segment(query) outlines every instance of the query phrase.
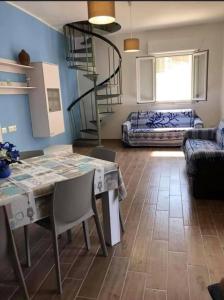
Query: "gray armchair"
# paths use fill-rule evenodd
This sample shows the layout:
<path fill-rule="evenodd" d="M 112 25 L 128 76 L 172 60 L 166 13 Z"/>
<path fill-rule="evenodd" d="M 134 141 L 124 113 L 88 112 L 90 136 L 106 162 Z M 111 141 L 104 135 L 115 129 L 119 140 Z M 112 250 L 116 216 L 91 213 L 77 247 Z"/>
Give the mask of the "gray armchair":
<path fill-rule="evenodd" d="M 185 133 L 183 144 L 183 149 L 185 154 L 186 162 L 187 172 L 192 181 L 193 193 L 195 197 L 200 198 L 207 198 L 224 197 L 224 187 L 223 183 L 224 169 L 224 121 L 220 121 L 218 128 L 196 129 L 190 130 Z"/>

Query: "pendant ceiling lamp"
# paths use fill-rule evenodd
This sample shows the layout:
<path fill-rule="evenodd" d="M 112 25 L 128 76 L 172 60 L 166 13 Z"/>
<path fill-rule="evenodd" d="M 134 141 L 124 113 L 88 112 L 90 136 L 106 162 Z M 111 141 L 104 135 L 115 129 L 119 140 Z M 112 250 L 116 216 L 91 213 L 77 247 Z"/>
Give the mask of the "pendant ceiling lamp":
<path fill-rule="evenodd" d="M 88 1 L 88 19 L 90 23 L 100 25 L 113 23 L 115 20 L 115 1 Z"/>
<path fill-rule="evenodd" d="M 127 52 L 135 52 L 140 51 L 140 46 L 139 39 L 137 38 L 133 38 L 132 27 L 132 12 L 131 1 L 128 1 L 130 12 L 130 23 L 131 33 L 131 37 L 127 39 L 124 40 L 124 51 Z"/>

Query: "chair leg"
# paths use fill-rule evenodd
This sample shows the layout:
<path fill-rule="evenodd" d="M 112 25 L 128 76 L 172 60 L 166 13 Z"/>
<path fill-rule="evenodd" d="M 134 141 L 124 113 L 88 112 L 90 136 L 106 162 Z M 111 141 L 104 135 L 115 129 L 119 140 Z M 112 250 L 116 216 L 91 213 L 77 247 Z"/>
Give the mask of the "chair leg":
<path fill-rule="evenodd" d="M 13 258 L 14 262 L 13 266 L 14 266 L 16 276 L 17 276 L 24 293 L 25 297 L 26 300 L 30 300 L 29 296 L 25 281 L 20 263 L 14 239 L 13 234 L 10 227 L 7 214 L 5 207 L 4 208 L 4 212 L 6 220 L 6 223 L 7 229 L 11 243 L 12 249 Z"/>
<path fill-rule="evenodd" d="M 25 225 L 24 228 L 25 244 L 26 258 L 27 262 L 25 263 L 27 263 L 27 267 L 31 267 L 31 260 L 30 245 L 30 237 L 28 225 Z"/>
<path fill-rule="evenodd" d="M 119 207 L 119 215 L 120 225 L 122 233 L 124 233 L 125 232 L 123 220 L 121 210 Z"/>
<path fill-rule="evenodd" d="M 83 229 L 85 242 L 87 250 L 90 250 L 91 246 L 90 240 L 89 231 L 88 221 L 86 220 L 82 222 Z"/>
<path fill-rule="evenodd" d="M 103 254 L 105 257 L 108 256 L 108 253 L 104 237 L 102 229 L 99 218 L 97 211 L 96 212 L 95 210 L 94 219 L 96 225 L 97 231 L 101 246 L 103 253 Z"/>
<path fill-rule="evenodd" d="M 58 241 L 57 236 L 55 232 L 53 232 L 53 246 L 55 262 L 56 273 L 58 289 L 58 293 L 61 294 L 63 293 L 61 277 L 60 263 L 59 256 Z"/>
<path fill-rule="evenodd" d="M 72 233 L 71 229 L 67 231 L 67 235 L 68 243 L 71 243 L 72 241 Z"/>

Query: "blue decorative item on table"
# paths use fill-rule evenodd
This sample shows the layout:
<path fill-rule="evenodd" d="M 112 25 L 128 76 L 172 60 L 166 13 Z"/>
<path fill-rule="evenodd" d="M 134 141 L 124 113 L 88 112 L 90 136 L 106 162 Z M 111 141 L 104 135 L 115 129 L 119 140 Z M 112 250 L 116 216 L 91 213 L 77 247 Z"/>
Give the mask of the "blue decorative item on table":
<path fill-rule="evenodd" d="M 4 142 L 6 143 L 0 143 L 0 178 L 5 178 L 10 176 L 11 172 L 9 165 L 15 163 L 20 163 L 19 158 L 19 152 L 16 148 L 16 146 L 8 142 Z"/>

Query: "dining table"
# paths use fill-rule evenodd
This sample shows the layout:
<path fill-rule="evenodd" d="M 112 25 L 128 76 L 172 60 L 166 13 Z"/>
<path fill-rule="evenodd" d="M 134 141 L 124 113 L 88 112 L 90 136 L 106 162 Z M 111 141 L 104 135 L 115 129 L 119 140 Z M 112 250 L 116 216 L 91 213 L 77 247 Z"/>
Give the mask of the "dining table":
<path fill-rule="evenodd" d="M 50 212 L 51 197 L 47 197 L 53 194 L 54 190 L 54 186 L 56 182 L 79 176 L 94 169 L 95 170 L 94 183 L 94 191 L 95 195 L 102 195 L 103 226 L 106 243 L 111 246 L 115 245 L 121 241 L 121 237 L 119 211 L 119 202 L 125 199 L 127 193 L 125 187 L 121 172 L 117 163 L 107 161 L 90 157 L 76 153 L 72 153 L 68 151 L 59 151 L 57 152 L 37 157 L 30 158 L 12 166 L 12 173 L 10 177 L 0 180 L 0 206 L 5 206 L 9 220 L 10 226 L 12 230 L 35 222 L 49 216 Z"/>

